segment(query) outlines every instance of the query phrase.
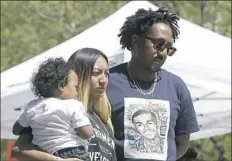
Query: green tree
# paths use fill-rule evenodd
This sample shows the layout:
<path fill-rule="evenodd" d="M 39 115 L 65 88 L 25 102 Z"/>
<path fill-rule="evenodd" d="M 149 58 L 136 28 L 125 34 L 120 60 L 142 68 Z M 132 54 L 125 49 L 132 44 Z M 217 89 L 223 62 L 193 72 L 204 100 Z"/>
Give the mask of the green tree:
<path fill-rule="evenodd" d="M 166 7 L 174 13 L 187 20 L 207 28 L 215 32 L 228 37 L 231 37 L 231 2 L 229 1 L 210 1 L 202 0 L 200 1 L 150 1 L 155 5 L 161 7 L 163 6 Z"/>
<path fill-rule="evenodd" d="M 2 37 L 1 46 L 1 72 L 32 57 L 64 41 L 76 35 L 91 26 L 97 23 L 112 13 L 127 2 L 121 1 L 112 2 L 110 1 L 42 1 L 1 1 L 1 33 Z"/>

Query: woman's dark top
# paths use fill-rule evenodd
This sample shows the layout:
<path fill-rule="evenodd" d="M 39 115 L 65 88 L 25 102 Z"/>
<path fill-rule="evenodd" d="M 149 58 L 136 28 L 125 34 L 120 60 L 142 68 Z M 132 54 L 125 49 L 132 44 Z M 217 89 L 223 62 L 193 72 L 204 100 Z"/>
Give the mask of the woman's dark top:
<path fill-rule="evenodd" d="M 89 110 L 88 115 L 89 113 L 89 118 L 93 127 L 94 131 L 94 134 L 92 138 L 91 139 L 89 147 L 90 159 L 92 161 L 117 161 L 115 151 L 115 146 L 113 134 L 112 129 L 110 129 L 108 125 L 104 124 L 98 116 L 93 112 L 90 112 Z"/>

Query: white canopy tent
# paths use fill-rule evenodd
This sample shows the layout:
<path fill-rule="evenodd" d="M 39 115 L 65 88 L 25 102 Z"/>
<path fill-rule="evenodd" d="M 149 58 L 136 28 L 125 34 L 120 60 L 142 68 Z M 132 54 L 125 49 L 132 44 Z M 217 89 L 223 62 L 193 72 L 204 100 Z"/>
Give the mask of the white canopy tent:
<path fill-rule="evenodd" d="M 191 23 L 185 20 L 181 19 L 179 23 L 181 33 L 176 43 L 177 50 L 177 54 L 167 60 L 164 68 L 180 76 L 186 83 L 191 92 L 201 130 L 191 136 L 191 139 L 198 139 L 231 133 L 231 45 L 231 39 L 217 34 L 201 27 Z M 152 4 L 146 1 L 131 1 L 106 19 L 86 30 L 78 35 L 44 52 L 39 55 L 20 64 L 8 70 L 1 73 L 1 138 L 8 139 L 17 138 L 12 135 L 12 126 L 21 113 L 18 109 L 23 108 L 27 102 L 34 98 L 33 94 L 30 90 L 30 85 L 29 80 L 33 71 L 38 65 L 42 61 L 49 57 L 63 57 L 67 60 L 73 52 L 83 47 L 93 47 L 102 50 L 109 58 L 111 66 L 130 60 L 130 52 L 127 50 L 122 50 L 117 35 L 121 27 L 127 16 L 134 14 L 137 9 L 141 8 L 157 10 L 158 8 Z"/>

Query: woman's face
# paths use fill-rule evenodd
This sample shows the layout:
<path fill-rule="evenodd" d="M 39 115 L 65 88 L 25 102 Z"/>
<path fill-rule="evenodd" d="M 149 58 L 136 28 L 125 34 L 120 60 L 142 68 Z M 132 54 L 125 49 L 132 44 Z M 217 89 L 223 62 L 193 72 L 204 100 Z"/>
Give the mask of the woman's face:
<path fill-rule="evenodd" d="M 97 60 L 94 66 L 91 79 L 91 83 L 90 96 L 98 97 L 102 96 L 102 95 L 105 91 L 108 84 L 109 67 L 106 60 L 105 61 L 104 57 L 100 56 Z"/>

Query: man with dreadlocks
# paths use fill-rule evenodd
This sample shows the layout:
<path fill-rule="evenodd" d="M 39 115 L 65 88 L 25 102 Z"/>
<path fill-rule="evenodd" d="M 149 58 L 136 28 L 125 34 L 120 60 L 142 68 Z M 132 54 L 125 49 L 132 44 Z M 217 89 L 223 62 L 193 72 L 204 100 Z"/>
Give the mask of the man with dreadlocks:
<path fill-rule="evenodd" d="M 186 85 L 181 78 L 161 68 L 168 56 L 172 56 L 177 50 L 173 45 L 179 34 L 178 25 L 179 18 L 164 8 L 160 8 L 156 11 L 140 9 L 133 15 L 127 18 L 120 31 L 119 35 L 122 48 L 126 48 L 131 51 L 132 56 L 130 62 L 122 64 L 112 68 L 109 78 L 109 84 L 107 92 L 112 108 L 112 121 L 114 126 L 116 142 L 116 152 L 119 161 L 145 161 L 164 160 L 173 161 L 184 155 L 188 146 L 190 134 L 199 131 L 198 123 L 196 117 L 190 93 Z M 149 115 L 142 114 L 131 119 L 135 112 L 142 109 L 153 112 L 157 114 L 157 120 L 153 120 Z M 153 143 L 160 147 L 161 151 L 152 151 L 148 143 Z M 157 130 L 160 141 L 151 140 L 155 137 L 143 137 L 146 136 L 153 136 Z"/>

